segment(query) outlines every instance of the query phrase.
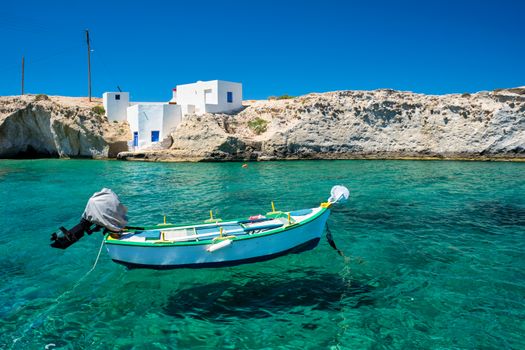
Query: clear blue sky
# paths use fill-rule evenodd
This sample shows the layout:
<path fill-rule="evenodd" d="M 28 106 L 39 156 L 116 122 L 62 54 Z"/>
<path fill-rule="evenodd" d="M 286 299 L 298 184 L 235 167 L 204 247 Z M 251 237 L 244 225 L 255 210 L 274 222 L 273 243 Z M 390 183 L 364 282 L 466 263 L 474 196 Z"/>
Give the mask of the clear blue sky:
<path fill-rule="evenodd" d="M 14 95 L 20 92 L 20 61 L 23 54 L 26 58 L 26 92 L 80 96 L 87 95 L 85 29 L 89 28 L 92 39 L 93 95 L 100 96 L 105 91 L 115 90 L 117 85 L 131 93 L 133 101 L 153 101 L 169 99 L 173 87 L 180 83 L 217 79 L 239 81 L 244 84 L 244 99 L 265 98 L 270 95 L 290 94 L 294 95 L 344 89 L 366 89 L 389 88 L 436 94 L 485 90 L 525 85 L 525 1 L 330 1 L 204 1 L 99 1 L 25 1 L 5 0 L 0 9 L 0 95 Z"/>

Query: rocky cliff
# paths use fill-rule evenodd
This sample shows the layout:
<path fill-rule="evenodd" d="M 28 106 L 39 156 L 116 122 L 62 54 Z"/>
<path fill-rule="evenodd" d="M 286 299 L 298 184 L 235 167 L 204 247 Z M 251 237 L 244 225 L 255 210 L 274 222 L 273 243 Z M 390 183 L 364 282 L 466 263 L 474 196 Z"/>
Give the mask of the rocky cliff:
<path fill-rule="evenodd" d="M 24 96 L 0 97 L 0 158 L 41 157 L 90 157 L 95 158 L 116 157 L 118 152 L 127 150 L 127 141 L 131 138 L 129 128 L 126 123 L 109 123 L 101 110 L 101 101 L 97 99 L 90 103 L 84 98 L 76 98 L 40 95 L 26 95 Z"/>
<path fill-rule="evenodd" d="M 525 87 L 470 94 L 438 95 L 427 95 L 383 89 L 374 91 L 342 91 L 311 94 L 291 99 L 254 102 L 236 115 L 220 115 L 188 116 L 172 135 L 173 142 L 170 149 L 145 152 L 123 152 L 118 157 L 123 159 L 162 161 L 202 160 L 207 161 L 234 160 L 389 158 L 509 159 L 525 159 Z"/>

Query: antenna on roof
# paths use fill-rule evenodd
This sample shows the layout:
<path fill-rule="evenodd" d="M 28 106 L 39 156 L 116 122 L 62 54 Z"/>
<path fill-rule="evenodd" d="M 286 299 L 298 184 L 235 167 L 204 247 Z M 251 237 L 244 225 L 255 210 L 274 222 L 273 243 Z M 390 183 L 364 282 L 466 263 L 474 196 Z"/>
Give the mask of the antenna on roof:
<path fill-rule="evenodd" d="M 121 87 L 117 85 L 117 88 L 119 92 L 122 92 L 121 88 L 119 88 Z"/>

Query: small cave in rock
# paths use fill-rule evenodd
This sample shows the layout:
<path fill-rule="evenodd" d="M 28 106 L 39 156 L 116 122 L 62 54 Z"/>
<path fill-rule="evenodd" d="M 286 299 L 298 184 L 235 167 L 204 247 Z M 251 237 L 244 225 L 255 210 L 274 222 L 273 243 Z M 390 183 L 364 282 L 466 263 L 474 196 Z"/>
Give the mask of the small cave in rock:
<path fill-rule="evenodd" d="M 0 124 L 0 158 L 23 159 L 46 158 L 59 158 L 59 153 L 58 146 L 55 140 L 55 134 L 52 128 L 51 115 L 49 111 L 41 110 L 34 110 L 28 108 L 17 111 L 3 120 Z"/>
<path fill-rule="evenodd" d="M 59 158 L 59 156 L 58 152 L 54 152 L 45 150 L 39 150 L 35 148 L 31 145 L 27 145 L 25 149 L 22 148 L 16 153 L 11 154 L 8 158 L 15 159 L 31 159 L 52 158 Z"/>

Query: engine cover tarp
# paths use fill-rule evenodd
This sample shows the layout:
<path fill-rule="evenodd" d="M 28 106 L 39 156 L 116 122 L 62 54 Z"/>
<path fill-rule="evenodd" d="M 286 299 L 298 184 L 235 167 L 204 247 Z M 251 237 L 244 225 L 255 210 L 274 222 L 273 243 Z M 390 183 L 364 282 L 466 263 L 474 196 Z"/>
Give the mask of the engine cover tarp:
<path fill-rule="evenodd" d="M 111 189 L 103 188 L 100 192 L 96 192 L 89 200 L 83 213 L 82 218 L 96 224 L 104 227 L 111 231 L 118 232 L 122 230 L 127 224 L 127 208 L 120 201 L 118 197 Z"/>

